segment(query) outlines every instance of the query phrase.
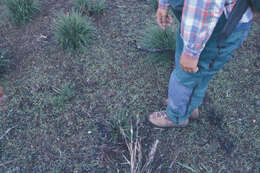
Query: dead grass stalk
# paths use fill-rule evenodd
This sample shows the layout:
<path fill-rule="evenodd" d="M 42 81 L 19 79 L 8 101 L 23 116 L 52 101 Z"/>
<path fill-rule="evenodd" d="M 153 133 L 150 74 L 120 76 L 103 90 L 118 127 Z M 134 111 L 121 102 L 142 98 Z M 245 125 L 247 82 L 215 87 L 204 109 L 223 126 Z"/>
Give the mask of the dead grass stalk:
<path fill-rule="evenodd" d="M 126 162 L 130 167 L 130 173 L 150 173 L 152 169 L 152 165 L 159 141 L 158 139 L 155 141 L 153 145 L 149 154 L 148 158 L 143 166 L 142 167 L 142 162 L 143 156 L 141 142 L 141 138 L 139 135 L 139 130 L 140 118 L 138 114 L 137 116 L 136 125 L 136 129 L 134 132 L 133 123 L 131 120 L 130 133 L 130 137 L 127 137 L 127 136 L 119 121 L 120 129 L 120 131 L 123 137 L 128 149 L 130 157 L 129 160 L 124 154 L 123 156 L 126 161 Z"/>

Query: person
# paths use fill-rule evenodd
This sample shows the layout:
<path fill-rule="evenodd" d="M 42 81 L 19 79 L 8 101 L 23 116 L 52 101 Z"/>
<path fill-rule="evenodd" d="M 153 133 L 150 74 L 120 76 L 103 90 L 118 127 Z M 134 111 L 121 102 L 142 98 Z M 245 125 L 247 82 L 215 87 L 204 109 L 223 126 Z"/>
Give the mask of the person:
<path fill-rule="evenodd" d="M 229 59 L 234 51 L 239 48 L 247 36 L 252 22 L 253 13 L 250 7 L 247 10 L 230 36 L 218 43 L 218 38 L 227 20 L 228 16 L 232 10 L 237 0 L 159 0 L 158 10 L 156 15 L 158 25 L 164 30 L 173 23 L 172 18 L 168 14 L 169 7 L 177 8 L 179 2 L 184 1 L 181 13 L 174 12 L 179 21 L 181 21 L 176 41 L 175 62 L 175 67 L 170 77 L 168 92 L 167 106 L 166 110 L 152 113 L 147 116 L 148 121 L 154 126 L 163 128 L 174 127 L 185 127 L 189 124 L 189 119 L 194 119 L 199 118 L 199 112 L 198 107 L 202 104 L 209 82 L 212 78 L 223 66 Z"/>

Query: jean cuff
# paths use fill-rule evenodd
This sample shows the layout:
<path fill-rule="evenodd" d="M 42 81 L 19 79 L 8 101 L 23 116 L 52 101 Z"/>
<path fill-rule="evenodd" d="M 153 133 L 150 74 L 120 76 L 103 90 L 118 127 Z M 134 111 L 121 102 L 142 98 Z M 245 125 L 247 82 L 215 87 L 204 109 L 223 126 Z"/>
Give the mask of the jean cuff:
<path fill-rule="evenodd" d="M 184 116 L 179 116 L 177 112 L 173 111 L 170 107 L 171 106 L 167 106 L 166 111 L 166 112 L 168 119 L 177 124 L 181 124 L 182 123 L 190 117 L 190 114 L 188 114 Z"/>

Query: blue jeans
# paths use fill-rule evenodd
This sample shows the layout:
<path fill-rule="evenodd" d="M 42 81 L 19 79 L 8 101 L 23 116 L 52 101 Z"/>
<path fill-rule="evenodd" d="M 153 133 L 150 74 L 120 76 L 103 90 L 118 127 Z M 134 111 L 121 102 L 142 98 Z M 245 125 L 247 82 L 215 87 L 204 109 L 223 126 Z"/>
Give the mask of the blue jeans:
<path fill-rule="evenodd" d="M 168 95 L 168 105 L 166 111 L 169 119 L 174 122 L 178 124 L 189 118 L 192 111 L 198 107 L 202 102 L 208 87 L 208 83 L 212 78 L 223 66 L 230 58 L 232 54 L 236 49 L 240 47 L 242 43 L 246 38 L 250 29 L 251 23 L 252 22 L 239 24 L 230 36 L 225 40 L 217 44 L 217 39 L 223 27 L 226 22 L 226 18 L 222 15 L 219 20 L 216 26 L 212 35 L 208 41 L 203 51 L 200 56 L 198 64 L 199 70 L 197 73 L 191 73 L 185 72 L 181 69 L 180 64 L 180 58 L 182 53 L 183 47 L 183 41 L 180 35 L 180 29 L 176 41 L 175 64 L 175 68 L 171 75 L 169 84 Z"/>

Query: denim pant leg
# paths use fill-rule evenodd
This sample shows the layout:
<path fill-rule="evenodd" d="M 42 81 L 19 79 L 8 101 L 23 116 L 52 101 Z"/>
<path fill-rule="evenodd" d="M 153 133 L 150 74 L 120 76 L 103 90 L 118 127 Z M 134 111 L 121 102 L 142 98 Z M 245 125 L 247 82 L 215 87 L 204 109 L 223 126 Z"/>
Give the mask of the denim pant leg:
<path fill-rule="evenodd" d="M 172 72 L 169 84 L 168 97 L 168 105 L 166 111 L 169 119 L 176 123 L 181 123 L 189 117 L 191 112 L 201 104 L 205 95 L 209 82 L 212 78 L 223 66 L 227 62 L 231 56 L 234 50 L 236 50 L 247 36 L 251 24 L 250 22 L 241 25 L 237 27 L 230 37 L 221 43 L 221 46 L 217 45 L 216 39 L 219 32 L 215 32 L 210 39 L 207 44 L 200 57 L 199 63 L 198 65 L 200 70 L 196 73 L 187 73 L 182 70 L 179 63 L 183 47 L 183 42 L 179 33 L 177 39 L 175 59 L 175 70 Z"/>
<path fill-rule="evenodd" d="M 220 45 L 217 45 L 216 38 L 218 37 L 212 37 L 200 57 L 200 61 L 198 66 L 201 68 L 200 72 L 201 79 L 196 88 L 192 97 L 188 112 L 189 114 L 201 104 L 203 100 L 210 81 L 217 72 L 224 66 L 227 61 L 231 58 L 234 51 L 241 46 L 241 45 L 246 38 L 250 29 L 251 23 L 251 22 L 248 23 L 246 23 L 239 25 L 229 38 L 220 43 Z M 214 55 L 217 55 L 214 59 L 208 57 L 213 57 Z M 217 52 L 215 51 L 213 50 L 217 50 Z"/>
<path fill-rule="evenodd" d="M 183 47 L 183 43 L 182 39 L 180 35 L 180 29 L 179 32 L 177 36 L 176 44 L 175 61 L 175 68 L 171 75 L 169 84 L 168 93 L 168 105 L 166 111 L 169 119 L 176 123 L 181 123 L 188 118 L 189 118 L 190 114 L 186 111 L 188 111 L 188 106 L 191 101 L 191 97 L 193 94 L 194 88 L 198 83 L 200 79 L 200 78 L 193 73 L 187 73 L 182 70 L 180 66 L 180 59 L 182 52 Z"/>

